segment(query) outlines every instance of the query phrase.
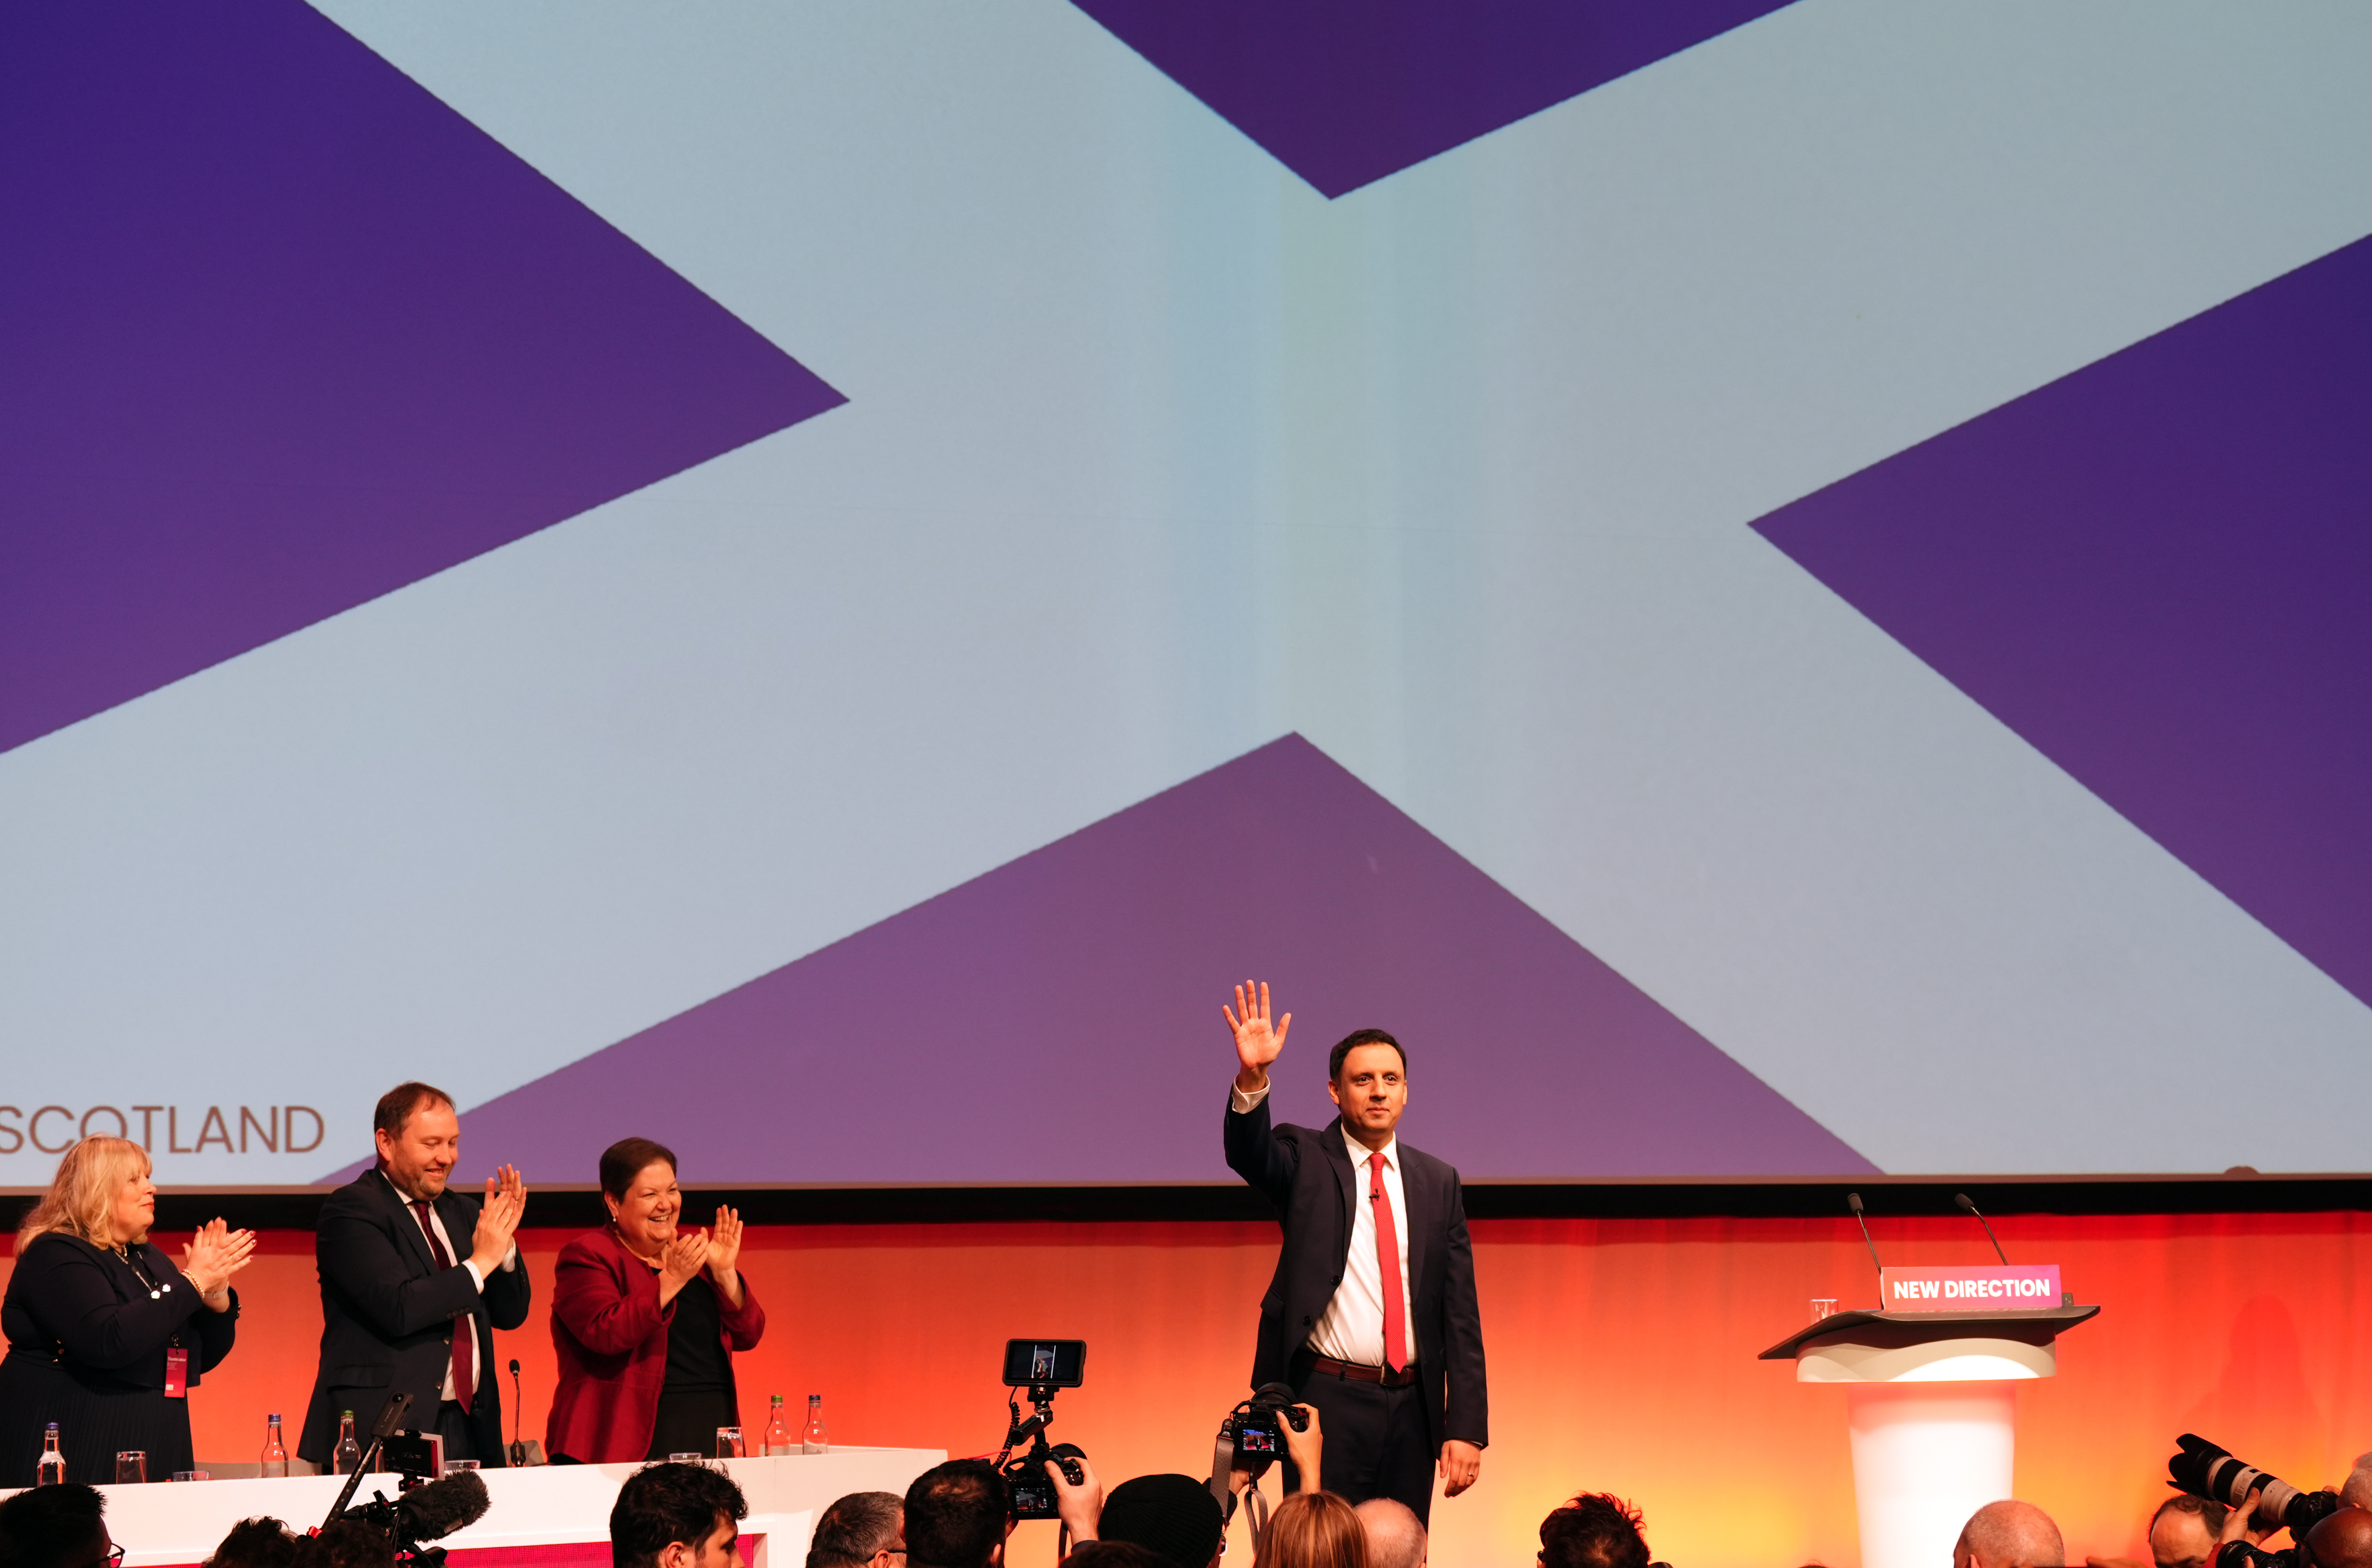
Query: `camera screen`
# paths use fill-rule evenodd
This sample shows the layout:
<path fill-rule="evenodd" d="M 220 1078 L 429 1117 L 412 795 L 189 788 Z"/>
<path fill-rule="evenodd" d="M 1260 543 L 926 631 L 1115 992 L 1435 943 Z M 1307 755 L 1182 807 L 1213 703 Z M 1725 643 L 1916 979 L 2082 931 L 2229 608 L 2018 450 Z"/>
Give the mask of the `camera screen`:
<path fill-rule="evenodd" d="M 1065 1388 L 1079 1387 L 1083 1381 L 1086 1343 L 1083 1340 L 1040 1340 L 1017 1339 L 1007 1341 L 1004 1368 L 1004 1381 L 1006 1386 L 1044 1385 Z"/>
<path fill-rule="evenodd" d="M 1278 1451 L 1276 1436 L 1273 1433 L 1255 1427 L 1247 1425 L 1239 1427 L 1235 1445 L 1238 1453 L 1259 1453 L 1274 1454 Z"/>

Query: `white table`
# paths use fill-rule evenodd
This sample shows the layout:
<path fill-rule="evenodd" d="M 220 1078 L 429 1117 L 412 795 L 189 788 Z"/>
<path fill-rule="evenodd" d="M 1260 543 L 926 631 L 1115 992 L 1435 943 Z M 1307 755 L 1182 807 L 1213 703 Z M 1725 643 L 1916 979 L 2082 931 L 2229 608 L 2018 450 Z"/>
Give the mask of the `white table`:
<path fill-rule="evenodd" d="M 619 1487 L 639 1466 L 617 1464 L 485 1470 L 491 1507 L 476 1525 L 445 1539 L 454 1568 L 502 1568 L 526 1561 L 546 1568 L 571 1568 L 577 1562 L 608 1568 L 607 1524 Z M 334 1475 L 102 1487 L 110 1534 L 126 1551 L 125 1568 L 172 1568 L 201 1563 L 237 1521 L 253 1516 L 277 1516 L 299 1530 L 320 1524 L 345 1481 Z M 836 1447 L 826 1454 L 722 1461 L 747 1498 L 750 1516 L 743 1521 L 744 1554 L 751 1568 L 800 1568 L 816 1516 L 836 1498 L 859 1490 L 903 1493 L 915 1476 L 946 1459 L 945 1450 Z M 376 1488 L 394 1498 L 400 1478 L 391 1474 L 366 1476 L 355 1499 L 367 1503 Z M 562 1549 L 579 1543 L 588 1549 L 579 1555 Z"/>

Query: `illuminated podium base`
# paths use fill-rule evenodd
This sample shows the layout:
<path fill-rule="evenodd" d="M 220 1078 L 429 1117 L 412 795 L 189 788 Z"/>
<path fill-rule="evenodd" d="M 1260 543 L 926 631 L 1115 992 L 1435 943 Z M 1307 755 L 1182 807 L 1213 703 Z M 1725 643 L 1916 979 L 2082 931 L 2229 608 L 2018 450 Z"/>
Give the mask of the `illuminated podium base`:
<path fill-rule="evenodd" d="M 2055 1376 L 2055 1335 L 2099 1313 L 2094 1306 L 2034 1310 L 1960 1313 L 1846 1312 L 1820 1320 L 1762 1353 L 1762 1359 L 1795 1359 L 1798 1382 L 1845 1384 L 1863 1568 L 1936 1568 L 1948 1562 L 1960 1528 L 1980 1505 L 2014 1495 L 2016 1381 Z"/>

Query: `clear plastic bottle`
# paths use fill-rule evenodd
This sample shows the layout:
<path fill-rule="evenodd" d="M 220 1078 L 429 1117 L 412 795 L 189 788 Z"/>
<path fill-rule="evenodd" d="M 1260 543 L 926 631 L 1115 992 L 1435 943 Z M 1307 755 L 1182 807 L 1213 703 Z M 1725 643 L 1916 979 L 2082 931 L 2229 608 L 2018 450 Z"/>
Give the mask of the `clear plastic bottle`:
<path fill-rule="evenodd" d="M 353 1411 L 342 1411 L 340 1436 L 333 1454 L 333 1471 L 338 1474 L 350 1474 L 358 1469 L 362 1462 L 362 1451 L 355 1435 Z"/>
<path fill-rule="evenodd" d="M 802 1435 L 801 1453 L 819 1454 L 828 1452 L 828 1439 L 822 1413 L 822 1401 L 820 1394 L 809 1394 L 808 1404 L 808 1420 Z"/>
<path fill-rule="evenodd" d="M 64 1457 L 59 1447 L 60 1439 L 59 1423 L 52 1422 L 46 1423 L 43 1450 L 37 1463 L 35 1486 L 62 1484 L 67 1479 Z"/>
<path fill-rule="evenodd" d="M 273 1413 L 268 1416 L 267 1440 L 262 1452 L 259 1474 L 265 1478 L 284 1478 L 289 1475 L 289 1457 L 284 1443 L 281 1415 Z"/>
<path fill-rule="evenodd" d="M 763 1434 L 762 1452 L 764 1457 L 783 1457 L 797 1451 L 787 1421 L 784 1395 L 775 1394 L 771 1397 L 769 1420 Z"/>

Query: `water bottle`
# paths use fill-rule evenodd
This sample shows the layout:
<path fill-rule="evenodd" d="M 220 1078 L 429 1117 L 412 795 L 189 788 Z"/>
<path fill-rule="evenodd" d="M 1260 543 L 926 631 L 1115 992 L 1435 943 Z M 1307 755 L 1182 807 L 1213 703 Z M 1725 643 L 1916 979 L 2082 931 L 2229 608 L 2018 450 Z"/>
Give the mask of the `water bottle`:
<path fill-rule="evenodd" d="M 764 1457 L 778 1457 L 786 1456 L 796 1451 L 788 1425 L 784 1396 L 778 1393 L 771 1397 L 770 1418 L 763 1434 L 762 1452 Z"/>
<path fill-rule="evenodd" d="M 281 1415 L 275 1413 L 268 1415 L 267 1439 L 262 1453 L 259 1474 L 266 1478 L 284 1478 L 289 1475 L 289 1457 L 284 1444 Z"/>
<path fill-rule="evenodd" d="M 822 1402 L 820 1394 L 810 1394 L 808 1403 L 808 1418 L 801 1443 L 801 1452 L 808 1454 L 821 1454 L 828 1451 L 827 1434 L 822 1413 Z"/>
<path fill-rule="evenodd" d="M 362 1460 L 362 1452 L 355 1433 L 353 1411 L 349 1410 L 342 1412 L 340 1437 L 334 1451 L 333 1469 L 336 1474 L 351 1474 L 359 1469 Z"/>
<path fill-rule="evenodd" d="M 61 1484 L 66 1480 L 65 1462 L 59 1447 L 59 1423 L 52 1422 L 46 1423 L 43 1451 L 38 1459 L 35 1481 L 36 1486 Z"/>

